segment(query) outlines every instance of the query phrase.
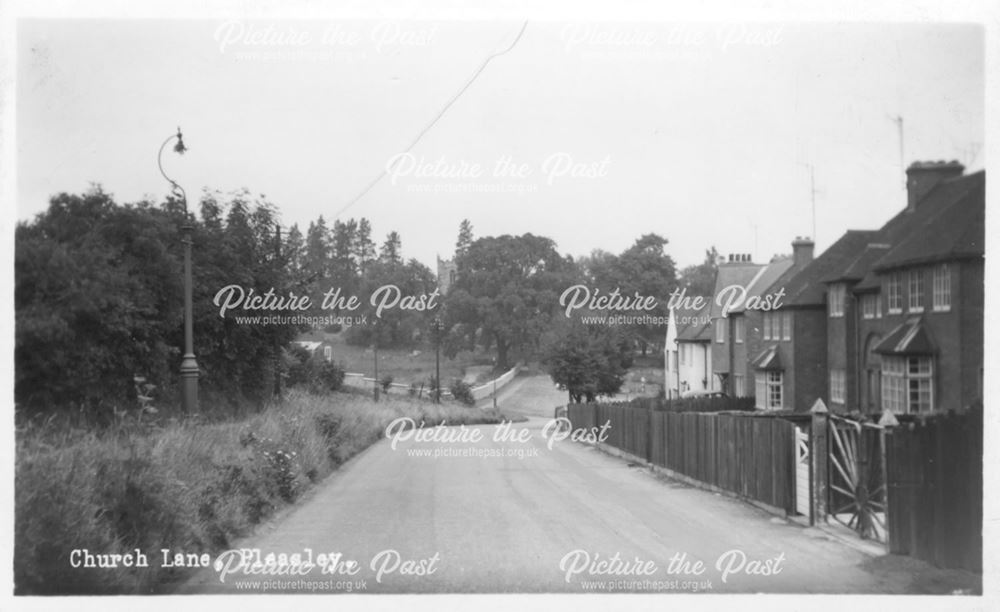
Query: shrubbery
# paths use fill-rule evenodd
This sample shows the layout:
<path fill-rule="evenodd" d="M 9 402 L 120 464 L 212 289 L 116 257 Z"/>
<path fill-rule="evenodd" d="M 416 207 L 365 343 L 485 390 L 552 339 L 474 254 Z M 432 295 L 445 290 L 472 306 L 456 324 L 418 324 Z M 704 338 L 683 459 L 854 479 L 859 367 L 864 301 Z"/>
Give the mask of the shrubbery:
<path fill-rule="evenodd" d="M 500 422 L 499 414 L 394 398 L 375 403 L 366 398 L 341 394 L 331 398 L 293 390 L 286 401 L 246 420 L 208 425 L 197 420 L 161 427 L 134 427 L 128 422 L 101 434 L 76 432 L 73 438 L 63 438 L 45 429 L 18 432 L 15 481 L 15 588 L 17 594 L 136 593 L 164 590 L 164 583 L 186 576 L 151 563 L 149 568 L 121 568 L 97 571 L 68 567 L 69 552 L 76 548 L 112 554 L 139 548 L 147 552 L 167 548 L 195 553 L 216 552 L 227 547 L 279 507 L 293 501 L 314 482 L 381 437 L 387 424 L 399 416 L 410 416 L 415 422 L 461 424 Z"/>
<path fill-rule="evenodd" d="M 330 393 L 339 390 L 342 386 L 345 374 L 344 369 L 340 366 L 331 362 L 314 357 L 309 351 L 299 345 L 294 345 L 284 355 L 284 366 L 287 386 L 292 387 L 300 387 L 318 394 Z"/>
<path fill-rule="evenodd" d="M 459 380 L 455 380 L 450 388 L 451 393 L 454 399 L 467 406 L 471 406 L 475 405 L 475 399 L 472 393 L 472 388 L 469 384 Z"/>

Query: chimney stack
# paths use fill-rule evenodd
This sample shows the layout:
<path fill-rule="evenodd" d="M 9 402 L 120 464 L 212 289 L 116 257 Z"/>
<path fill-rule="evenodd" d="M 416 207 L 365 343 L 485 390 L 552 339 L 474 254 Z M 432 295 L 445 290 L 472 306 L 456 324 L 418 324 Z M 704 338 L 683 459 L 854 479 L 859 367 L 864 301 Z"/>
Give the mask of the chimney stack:
<path fill-rule="evenodd" d="M 920 201 L 940 182 L 947 179 L 961 176 L 965 167 L 957 161 L 938 161 L 936 162 L 913 162 L 906 171 L 907 179 L 907 211 L 912 212 L 916 209 Z"/>
<path fill-rule="evenodd" d="M 792 243 L 793 255 L 793 264 L 795 268 L 800 269 L 804 267 L 813 260 L 815 244 L 813 240 L 808 237 L 797 236 Z"/>

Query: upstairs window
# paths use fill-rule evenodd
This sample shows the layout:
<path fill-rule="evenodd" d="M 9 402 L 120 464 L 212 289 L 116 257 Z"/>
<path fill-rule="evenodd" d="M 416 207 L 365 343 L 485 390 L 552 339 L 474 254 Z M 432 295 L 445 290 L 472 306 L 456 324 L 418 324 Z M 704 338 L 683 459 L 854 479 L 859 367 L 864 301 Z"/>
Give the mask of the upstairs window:
<path fill-rule="evenodd" d="M 844 309 L 846 293 L 846 287 L 842 284 L 835 284 L 830 286 L 829 291 L 828 298 L 829 316 L 835 318 L 844 316 Z"/>
<path fill-rule="evenodd" d="M 792 320 L 790 312 L 786 312 L 782 313 L 775 313 L 775 317 L 781 317 L 783 331 L 782 334 L 782 339 L 786 341 L 790 341 L 792 332 Z"/>
<path fill-rule="evenodd" d="M 909 271 L 908 294 L 908 311 L 916 313 L 923 312 L 924 280 L 924 274 L 922 269 Z"/>
<path fill-rule="evenodd" d="M 933 275 L 933 300 L 932 304 L 933 310 L 939 312 L 950 311 L 951 305 L 951 292 L 950 269 L 946 263 L 934 268 Z"/>
<path fill-rule="evenodd" d="M 717 343 L 725 343 L 725 329 L 726 319 L 722 318 L 718 318 L 715 322 L 715 339 Z"/>
<path fill-rule="evenodd" d="M 878 296 L 874 294 L 864 294 L 861 298 L 862 315 L 863 319 L 874 319 L 876 316 L 876 311 L 878 300 Z"/>
<path fill-rule="evenodd" d="M 772 336 L 772 319 L 773 317 L 771 312 L 765 312 L 763 315 L 763 340 L 770 340 Z"/>
<path fill-rule="evenodd" d="M 901 274 L 897 272 L 890 274 L 887 285 L 887 305 L 889 314 L 897 314 L 902 312 L 902 281 Z"/>
<path fill-rule="evenodd" d="M 734 337 L 735 335 L 734 341 L 737 343 L 743 343 L 745 335 L 745 319 L 743 316 L 735 317 L 734 324 Z"/>

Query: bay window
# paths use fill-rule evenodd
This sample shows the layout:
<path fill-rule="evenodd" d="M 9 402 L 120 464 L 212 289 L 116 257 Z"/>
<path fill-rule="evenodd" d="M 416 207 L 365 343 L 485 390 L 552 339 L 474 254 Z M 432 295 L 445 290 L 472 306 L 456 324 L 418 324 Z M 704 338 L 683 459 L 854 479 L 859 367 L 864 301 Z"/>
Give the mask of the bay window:
<path fill-rule="evenodd" d="M 933 411 L 933 361 L 931 357 L 884 357 L 882 361 L 882 406 L 884 411 L 896 413 L 919 413 Z"/>

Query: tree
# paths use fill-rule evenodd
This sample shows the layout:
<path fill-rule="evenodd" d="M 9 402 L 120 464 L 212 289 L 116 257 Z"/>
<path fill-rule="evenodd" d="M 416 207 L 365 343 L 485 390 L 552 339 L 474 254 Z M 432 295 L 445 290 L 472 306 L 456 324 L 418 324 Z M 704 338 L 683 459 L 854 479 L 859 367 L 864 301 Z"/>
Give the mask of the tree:
<path fill-rule="evenodd" d="M 584 324 L 576 319 L 563 322 L 547 335 L 542 360 L 543 365 L 553 381 L 567 390 L 571 403 L 592 402 L 600 395 L 611 396 L 619 391 L 632 364 L 632 354 L 630 343 L 617 327 Z"/>
<path fill-rule="evenodd" d="M 147 202 L 121 206 L 97 187 L 82 196 L 63 194 L 53 197 L 48 210 L 29 223 L 19 223 L 15 235 L 15 396 L 19 411 L 38 412 L 70 407 L 107 415 L 109 406 L 134 406 L 134 376 L 141 376 L 159 388 L 158 400 L 168 404 L 176 393 L 183 333 L 182 244 L 183 204 L 170 198 L 159 207 Z M 293 326 L 237 324 L 231 316 L 222 318 L 212 300 L 220 288 L 234 283 L 261 293 L 272 287 L 280 294 L 291 278 L 274 246 L 276 222 L 273 206 L 262 198 L 252 199 L 245 190 L 232 194 L 224 206 L 219 194 L 206 194 L 201 204 L 202 220 L 192 225 L 195 350 L 202 373 L 199 384 L 206 399 L 216 397 L 237 403 L 242 399 L 262 400 L 269 396 L 280 350 L 299 331 Z"/>
<path fill-rule="evenodd" d="M 485 348 L 496 347 L 498 369 L 508 369 L 512 350 L 532 351 L 538 347 L 538 341 L 559 309 L 558 300 L 561 293 L 577 279 L 572 261 L 559 255 L 551 239 L 530 234 L 519 236 L 484 237 L 474 241 L 465 253 L 457 258 L 458 279 L 447 295 L 445 306 L 445 326 L 450 332 L 445 348 L 446 355 L 453 356 L 461 348 L 480 344 Z"/>
<path fill-rule="evenodd" d="M 354 245 L 355 251 L 355 256 L 358 266 L 360 274 L 364 274 L 368 265 L 375 257 L 375 245 L 372 239 L 372 231 L 370 223 L 367 218 L 361 218 L 359 222 Z"/>
<path fill-rule="evenodd" d="M 377 338 L 378 346 L 383 348 L 396 347 L 408 347 L 416 344 L 427 327 L 427 322 L 433 313 L 429 311 L 415 311 L 393 308 L 383 311 L 376 324 L 367 326 L 353 326 L 348 328 L 345 337 L 348 343 L 357 346 L 370 346 Z M 396 285 L 403 296 L 430 294 L 436 287 L 436 279 L 432 271 L 413 258 L 404 264 L 392 264 L 380 261 L 371 264 L 368 272 L 360 281 L 361 292 L 365 295 L 370 295 L 379 288 L 388 285 Z M 376 321 L 373 310 L 370 314 L 370 320 Z"/>
<path fill-rule="evenodd" d="M 651 296 L 657 300 L 657 308 L 643 313 L 666 318 L 667 314 L 667 303 L 669 295 L 677 287 L 676 268 L 673 258 L 665 253 L 664 248 L 668 243 L 667 239 L 651 232 L 640 237 L 627 249 L 617 256 L 600 251 L 593 253 L 590 259 L 588 274 L 596 287 L 609 291 L 618 288 L 623 295 Z M 633 327 L 633 337 L 640 345 L 644 355 L 650 344 L 656 345 L 663 339 L 663 325 L 650 324 Z"/>
<path fill-rule="evenodd" d="M 293 281 L 299 281 L 303 280 L 303 271 L 305 251 L 305 244 L 303 236 L 297 224 L 293 224 L 289 229 L 284 239 L 282 247 L 282 254 L 286 262 L 288 271 Z"/>
<path fill-rule="evenodd" d="M 387 236 L 385 241 L 382 245 L 379 258 L 381 262 L 392 265 L 397 265 L 402 263 L 401 248 L 401 240 L 399 234 L 395 231 L 391 231 Z"/>
<path fill-rule="evenodd" d="M 355 256 L 356 235 L 358 224 L 353 218 L 345 222 L 335 221 L 332 233 L 330 270 L 331 284 L 340 287 L 346 292 L 353 291 L 358 273 L 357 263 Z"/>
<path fill-rule="evenodd" d="M 330 256 L 329 236 L 325 221 L 321 215 L 315 223 L 310 222 L 306 234 L 304 268 L 308 280 L 321 286 L 326 280 L 328 276 L 328 263 Z"/>
<path fill-rule="evenodd" d="M 687 290 L 687 295 L 694 296 L 703 296 L 710 298 L 714 290 L 718 266 L 719 254 L 714 245 L 705 252 L 705 258 L 701 264 L 685 267 L 680 273 L 680 285 Z"/>
<path fill-rule="evenodd" d="M 473 241 L 473 228 L 471 222 L 467 219 L 463 219 L 460 225 L 458 237 L 456 244 L 455 253 L 456 257 L 462 255 L 467 252 Z"/>

